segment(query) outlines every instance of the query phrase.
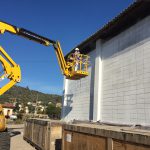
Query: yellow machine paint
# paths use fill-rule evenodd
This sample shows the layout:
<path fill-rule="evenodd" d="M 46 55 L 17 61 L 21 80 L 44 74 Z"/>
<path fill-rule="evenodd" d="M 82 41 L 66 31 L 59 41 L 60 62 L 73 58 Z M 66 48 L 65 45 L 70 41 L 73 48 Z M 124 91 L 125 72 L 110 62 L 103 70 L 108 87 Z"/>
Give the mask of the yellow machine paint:
<path fill-rule="evenodd" d="M 1 95 L 9 89 L 15 84 L 18 82 L 20 82 L 21 78 L 21 71 L 19 65 L 16 64 L 4 50 L 1 46 L 0 49 L 0 51 L 2 55 L 0 55 L 0 61 L 2 64 L 2 66 L 4 70 L 4 74 L 0 76 L 0 80 L 2 80 L 6 78 L 8 78 L 10 81 L 2 87 L 0 89 L 0 95 Z"/>
<path fill-rule="evenodd" d="M 3 111 L 2 105 L 0 105 L 0 132 L 7 130 L 6 129 L 6 122 L 5 117 Z"/>
<path fill-rule="evenodd" d="M 32 32 L 22 28 L 19 28 L 13 25 L 9 24 L 5 22 L 0 21 L 0 34 L 4 34 L 6 32 L 21 36 L 28 39 L 39 43 L 43 45 L 48 46 L 52 45 L 54 47 L 58 61 L 60 67 L 63 75 L 65 75 L 67 79 L 73 80 L 77 80 L 85 77 L 88 76 L 88 62 L 89 56 L 81 54 L 80 53 L 80 58 L 78 61 L 72 56 L 70 54 L 66 60 L 65 58 L 59 42 L 57 41 L 51 40 L 49 39 Z M 5 51 L 1 46 L 0 49 L 0 53 L 1 53 L 0 57 L 0 61 L 4 70 L 4 74 L 0 76 L 0 81 L 4 79 L 5 78 L 9 79 L 9 82 L 5 85 L 1 87 L 0 88 L 0 95 L 1 95 L 11 88 L 14 85 L 19 82 L 20 82 L 21 78 L 21 73 L 20 66 L 13 61 L 12 59 Z M 6 129 L 5 118 L 4 114 L 3 113 L 2 107 L 0 104 L 0 131 L 4 131 Z M 75 71 L 75 66 L 77 62 L 79 66 L 77 71 L 76 69 Z"/>
<path fill-rule="evenodd" d="M 80 54 L 80 60 L 78 60 L 79 68 L 79 69 L 75 71 L 75 65 L 77 60 L 73 57 L 70 60 L 70 56 L 65 60 L 60 44 L 58 41 L 51 40 L 49 39 L 32 32 L 22 28 L 19 28 L 13 25 L 9 24 L 5 22 L 0 21 L 0 34 L 4 34 L 6 32 L 10 32 L 10 33 L 18 35 L 33 41 L 37 42 L 46 46 L 52 45 L 54 47 L 59 64 L 62 72 L 66 77 L 68 79 L 75 80 L 80 79 L 84 77 L 88 76 L 88 61 L 89 57 L 86 55 Z M 1 46 L 0 49 L 0 51 L 3 56 L 0 56 L 0 62 L 1 62 L 4 69 L 4 76 L 3 74 L 0 78 L 1 81 L 4 77 L 7 77 L 10 81 L 9 83 L 2 87 L 1 87 L 0 91 L 0 95 L 7 91 L 9 89 L 15 84 L 21 80 L 21 73 L 19 65 L 16 64 L 11 58 L 4 50 Z"/>
<path fill-rule="evenodd" d="M 23 37 L 33 41 L 37 42 L 46 46 L 48 46 L 52 45 L 54 47 L 58 61 L 60 67 L 63 75 L 65 75 L 67 79 L 74 80 L 80 79 L 85 77 L 88 76 L 88 61 L 89 57 L 86 55 L 80 54 L 80 58 L 79 63 L 78 61 L 80 67 L 79 68 L 76 72 L 75 69 L 75 65 L 77 60 L 76 59 L 72 59 L 71 62 L 68 57 L 66 60 L 65 60 L 62 49 L 61 48 L 60 43 L 57 41 L 52 40 L 44 37 L 32 32 L 22 28 L 19 28 L 17 27 L 4 22 L 0 22 L 0 30 L 1 34 L 6 33 L 4 32 L 9 32 Z"/>

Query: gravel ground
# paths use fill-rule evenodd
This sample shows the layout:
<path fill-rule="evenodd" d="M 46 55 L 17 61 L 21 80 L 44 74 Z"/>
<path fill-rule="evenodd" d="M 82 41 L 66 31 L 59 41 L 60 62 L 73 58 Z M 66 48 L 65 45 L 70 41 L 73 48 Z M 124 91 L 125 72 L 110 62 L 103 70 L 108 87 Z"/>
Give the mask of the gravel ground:
<path fill-rule="evenodd" d="M 10 148 L 11 146 L 10 150 L 35 150 L 35 148 L 33 148 L 30 144 L 23 140 L 23 125 L 8 125 L 8 129 L 11 131 L 17 131 L 18 133 L 18 131 L 22 134 L 15 135 L 12 137 L 11 138 L 11 145 Z"/>

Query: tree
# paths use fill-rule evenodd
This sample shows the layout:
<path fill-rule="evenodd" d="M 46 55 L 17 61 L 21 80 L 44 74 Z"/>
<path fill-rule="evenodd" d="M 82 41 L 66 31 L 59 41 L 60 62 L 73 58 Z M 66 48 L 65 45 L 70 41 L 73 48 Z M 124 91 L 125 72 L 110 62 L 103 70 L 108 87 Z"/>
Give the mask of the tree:
<path fill-rule="evenodd" d="M 61 108 L 60 107 L 56 107 L 56 112 L 58 120 L 59 119 L 61 118 Z"/>
<path fill-rule="evenodd" d="M 35 111 L 35 107 L 31 105 L 28 105 L 29 113 L 34 113 Z"/>
<path fill-rule="evenodd" d="M 50 104 L 49 104 L 46 110 L 46 112 L 50 118 L 55 119 L 60 119 L 61 112 L 61 108 L 57 107 L 52 103 Z"/>
<path fill-rule="evenodd" d="M 19 108 L 19 103 L 16 103 L 14 110 L 14 112 L 19 112 L 20 106 Z"/>
<path fill-rule="evenodd" d="M 30 90 L 29 86 L 27 86 L 26 89 L 29 90 Z"/>

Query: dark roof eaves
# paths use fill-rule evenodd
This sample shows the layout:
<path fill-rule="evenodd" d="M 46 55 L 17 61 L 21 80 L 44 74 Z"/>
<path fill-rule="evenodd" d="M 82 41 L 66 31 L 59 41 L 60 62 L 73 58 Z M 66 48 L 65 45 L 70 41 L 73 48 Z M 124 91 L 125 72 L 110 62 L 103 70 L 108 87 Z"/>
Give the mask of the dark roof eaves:
<path fill-rule="evenodd" d="M 132 12 L 135 8 L 140 7 L 141 7 L 141 4 L 146 2 L 150 2 L 149 0 L 137 0 L 133 2 L 129 7 L 125 9 L 117 16 L 106 24 L 99 30 L 93 34 L 85 40 L 76 46 L 77 47 L 79 47 L 81 49 L 90 42 L 96 41 L 98 39 L 103 39 L 104 32 L 106 31 L 118 21 L 123 17 L 127 17 L 131 11 Z M 65 56 L 66 57 L 75 50 L 74 49 L 74 48 Z M 81 51 L 82 53 L 82 50 Z"/>

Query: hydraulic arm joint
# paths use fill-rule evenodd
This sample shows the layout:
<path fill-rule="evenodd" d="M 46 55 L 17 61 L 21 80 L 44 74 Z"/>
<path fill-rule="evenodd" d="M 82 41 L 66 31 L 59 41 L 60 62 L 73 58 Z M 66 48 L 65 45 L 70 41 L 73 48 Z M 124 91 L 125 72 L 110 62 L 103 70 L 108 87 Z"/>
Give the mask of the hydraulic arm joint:
<path fill-rule="evenodd" d="M 19 82 L 20 82 L 21 78 L 21 73 L 20 66 L 15 63 L 11 58 L 5 51 L 2 47 L 0 47 L 0 51 L 2 55 L 0 55 L 0 61 L 2 64 L 2 66 L 4 70 L 4 75 L 3 73 L 0 77 L 0 80 L 2 80 L 6 78 L 8 78 L 10 81 L 2 87 L 0 89 L 0 95 L 1 95 L 8 90 L 14 85 Z"/>

